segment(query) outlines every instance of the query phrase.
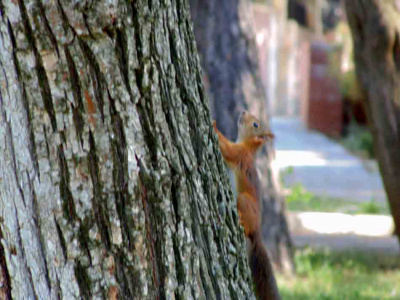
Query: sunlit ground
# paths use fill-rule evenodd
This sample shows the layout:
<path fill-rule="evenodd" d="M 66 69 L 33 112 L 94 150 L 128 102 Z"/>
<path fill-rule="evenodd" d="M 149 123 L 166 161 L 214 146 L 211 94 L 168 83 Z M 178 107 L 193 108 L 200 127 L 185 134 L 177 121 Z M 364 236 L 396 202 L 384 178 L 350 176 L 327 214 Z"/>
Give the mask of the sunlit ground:
<path fill-rule="evenodd" d="M 333 197 L 352 200 L 361 202 L 370 201 L 374 199 L 379 202 L 385 202 L 386 198 L 383 187 L 382 181 L 375 161 L 361 158 L 351 153 L 339 143 L 315 131 L 307 130 L 301 120 L 297 119 L 281 117 L 273 117 L 271 123 L 271 128 L 275 135 L 274 143 L 276 151 L 276 159 L 273 163 L 273 167 L 281 170 L 282 175 L 285 186 L 289 188 L 297 184 L 301 184 L 309 191 L 319 196 L 326 197 Z"/>
<path fill-rule="evenodd" d="M 374 215 L 354 215 L 339 213 L 311 212 L 300 212 L 295 215 L 297 219 L 305 231 L 320 234 L 352 234 L 370 236 L 386 236 L 391 235 L 394 231 L 394 224 L 392 216 Z"/>
<path fill-rule="evenodd" d="M 381 180 L 376 163 L 373 161 L 363 160 L 353 157 L 342 149 L 343 153 L 325 153 L 318 150 L 288 150 L 276 149 L 276 157 L 275 166 L 281 170 L 282 176 L 285 184 L 288 188 L 299 183 L 303 184 L 307 190 L 321 196 L 328 196 L 342 198 L 352 198 L 358 201 L 376 199 L 381 202 L 385 202 L 385 196 Z"/>
<path fill-rule="evenodd" d="M 341 159 L 331 159 L 329 160 L 325 158 L 323 153 L 317 151 L 285 150 L 278 150 L 277 155 L 277 159 L 279 168 L 283 169 L 287 167 L 310 166 L 326 166 L 343 167 L 347 167 L 356 166 L 358 162 L 357 160 Z"/>
<path fill-rule="evenodd" d="M 307 299 L 372 299 L 400 299 L 400 257 L 376 255 L 354 252 L 352 253 L 348 252 L 332 253 L 325 251 L 313 251 L 307 248 L 306 250 L 297 250 L 296 257 L 297 277 L 291 278 L 281 276 L 277 276 L 279 288 L 283 299 L 291 299 L 296 300 Z"/>

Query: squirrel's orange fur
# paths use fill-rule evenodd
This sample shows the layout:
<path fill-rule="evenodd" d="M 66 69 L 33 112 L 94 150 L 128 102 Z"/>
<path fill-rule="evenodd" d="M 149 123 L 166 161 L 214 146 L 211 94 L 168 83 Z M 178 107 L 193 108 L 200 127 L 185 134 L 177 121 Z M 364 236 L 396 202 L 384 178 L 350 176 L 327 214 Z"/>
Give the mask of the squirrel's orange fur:
<path fill-rule="evenodd" d="M 249 261 L 252 272 L 253 280 L 256 287 L 256 293 L 259 299 L 266 299 L 270 300 L 279 299 L 279 296 L 269 259 L 262 242 L 261 229 L 260 186 L 257 171 L 255 165 L 255 158 L 257 150 L 269 139 L 273 138 L 273 134 L 266 130 L 264 127 L 254 116 L 247 112 L 242 112 L 238 121 L 238 142 L 234 143 L 230 141 L 218 130 L 214 120 L 214 129 L 218 136 L 220 150 L 227 164 L 233 171 L 235 175 L 237 192 L 238 196 L 237 201 L 237 207 L 241 224 L 244 228 L 245 235 L 250 241 Z"/>

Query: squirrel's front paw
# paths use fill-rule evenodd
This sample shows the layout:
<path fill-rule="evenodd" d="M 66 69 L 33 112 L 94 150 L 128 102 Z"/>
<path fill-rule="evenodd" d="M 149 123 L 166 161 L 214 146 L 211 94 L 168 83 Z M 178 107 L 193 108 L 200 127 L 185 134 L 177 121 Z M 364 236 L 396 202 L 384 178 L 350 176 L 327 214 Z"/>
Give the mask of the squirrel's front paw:
<path fill-rule="evenodd" d="M 216 122 L 214 119 L 213 124 L 214 131 L 215 130 L 217 130 Z"/>

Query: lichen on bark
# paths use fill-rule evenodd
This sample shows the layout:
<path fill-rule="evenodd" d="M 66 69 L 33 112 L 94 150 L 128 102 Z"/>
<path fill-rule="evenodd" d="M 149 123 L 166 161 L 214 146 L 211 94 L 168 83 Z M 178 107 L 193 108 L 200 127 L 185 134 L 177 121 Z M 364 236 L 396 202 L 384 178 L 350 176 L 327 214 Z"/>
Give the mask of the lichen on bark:
<path fill-rule="evenodd" d="M 0 5 L 0 178 L 0 217 L 1 241 L 5 262 L 1 265 L 7 273 L 12 297 L 16 299 L 99 298 L 118 296 L 122 298 L 153 299 L 157 297 L 179 298 L 242 299 L 253 298 L 242 232 L 237 221 L 236 208 L 210 122 L 208 103 L 201 82 L 201 74 L 186 1 L 79 1 L 21 1 Z"/>

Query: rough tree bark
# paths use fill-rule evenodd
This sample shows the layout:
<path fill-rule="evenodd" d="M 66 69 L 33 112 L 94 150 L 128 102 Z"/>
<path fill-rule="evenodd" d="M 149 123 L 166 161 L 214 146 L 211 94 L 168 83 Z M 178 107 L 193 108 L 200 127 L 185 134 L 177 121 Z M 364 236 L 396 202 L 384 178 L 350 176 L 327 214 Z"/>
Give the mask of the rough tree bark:
<path fill-rule="evenodd" d="M 249 0 L 190 0 L 191 13 L 194 24 L 195 36 L 203 68 L 206 74 L 205 81 L 210 94 L 210 105 L 213 116 L 216 120 L 221 132 L 232 140 L 236 139 L 237 133 L 237 119 L 240 109 L 247 109 L 266 124 L 268 124 L 267 102 L 265 92 L 259 74 L 253 22 L 250 4 Z M 270 144 L 259 156 L 257 163 L 262 184 L 263 198 L 263 237 L 271 257 L 272 261 L 277 269 L 291 274 L 294 270 L 292 244 L 284 213 L 285 209 L 283 198 L 279 192 L 280 188 L 270 164 L 273 149 Z"/>
<path fill-rule="evenodd" d="M 1 297 L 19 299 L 95 299 L 100 298 L 119 299 L 254 299 L 242 231 L 238 223 L 236 206 L 211 124 L 207 98 L 203 90 L 200 67 L 189 15 L 189 8 L 186 0 L 118 1 L 20 1 L 0 1 L 0 280 Z"/>
<path fill-rule="evenodd" d="M 357 73 L 360 83 L 366 94 L 365 101 L 367 116 L 374 139 L 374 147 L 394 221 L 397 235 L 400 242 L 400 5 L 398 1 L 374 0 L 346 0 L 346 9 L 348 20 L 351 29 L 354 45 L 354 55 Z"/>

